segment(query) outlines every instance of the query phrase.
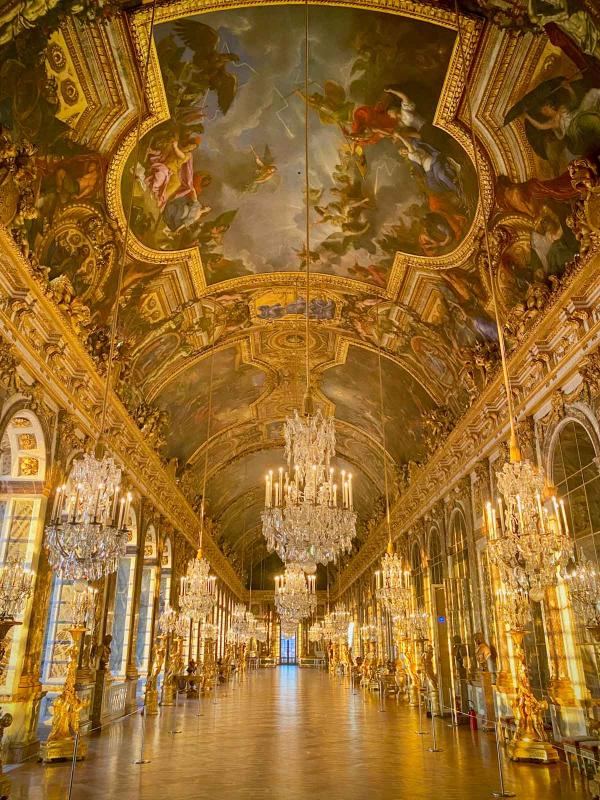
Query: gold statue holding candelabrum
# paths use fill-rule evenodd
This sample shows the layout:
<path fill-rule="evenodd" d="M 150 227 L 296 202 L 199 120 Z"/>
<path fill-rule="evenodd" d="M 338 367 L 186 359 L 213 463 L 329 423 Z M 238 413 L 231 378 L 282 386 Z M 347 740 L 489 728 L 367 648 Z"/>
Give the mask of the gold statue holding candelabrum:
<path fill-rule="evenodd" d="M 77 669 L 82 638 L 86 630 L 86 626 L 73 626 L 68 629 L 72 642 L 68 652 L 69 660 L 65 682 L 61 693 L 54 702 L 51 709 L 51 730 L 46 741 L 42 747 L 42 758 L 44 762 L 72 759 L 77 745 L 76 760 L 84 759 L 87 753 L 87 743 L 83 740 L 79 740 L 80 717 L 81 711 L 87 707 L 88 701 L 80 698 L 77 694 L 75 686 Z"/>
<path fill-rule="evenodd" d="M 166 637 L 160 633 L 156 639 L 151 669 L 147 679 L 145 694 L 145 703 L 144 712 L 147 716 L 159 714 L 158 701 L 158 680 L 163 664 L 166 648 Z"/>

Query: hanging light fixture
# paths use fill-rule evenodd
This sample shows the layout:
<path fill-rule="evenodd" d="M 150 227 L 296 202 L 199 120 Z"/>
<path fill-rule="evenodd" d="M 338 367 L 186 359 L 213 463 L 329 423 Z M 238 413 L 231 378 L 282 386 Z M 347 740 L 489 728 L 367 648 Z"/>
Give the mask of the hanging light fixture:
<path fill-rule="evenodd" d="M 109 341 L 109 351 L 98 435 L 94 454 L 88 453 L 79 459 L 75 459 L 67 483 L 56 489 L 52 514 L 44 538 L 50 564 L 63 578 L 78 581 L 96 580 L 117 570 L 119 559 L 124 556 L 128 539 L 127 527 L 131 497 L 130 493 L 120 496 L 121 470 L 112 457 L 106 455 L 103 439 L 106 433 L 107 413 L 117 341 L 118 321 L 133 207 L 133 190 L 130 197 L 119 266 Z M 145 98 L 155 15 L 155 4 L 152 9 L 148 45 L 142 79 L 141 96 Z M 142 121 L 145 107 L 142 103 L 138 114 L 134 152 L 134 164 L 138 161 Z"/>
<path fill-rule="evenodd" d="M 324 638 L 323 621 L 316 621 L 309 627 L 308 632 L 308 641 L 312 643 L 316 643 L 322 641 Z"/>
<path fill-rule="evenodd" d="M 210 359 L 209 384 L 204 467 L 198 551 L 195 558 L 190 560 L 187 565 L 186 575 L 181 578 L 180 595 L 180 608 L 182 613 L 194 620 L 200 622 L 206 619 L 216 604 L 216 577 L 210 574 L 210 563 L 202 555 L 202 545 L 205 517 L 205 498 L 207 478 L 209 441 L 211 433 L 214 367 L 215 327 L 213 317 L 213 338 Z"/>
<path fill-rule="evenodd" d="M 305 319 L 305 364 L 306 386 L 302 417 L 296 409 L 284 424 L 285 454 L 287 462 L 287 472 L 281 466 L 276 473 L 270 471 L 265 478 L 265 508 L 261 517 L 268 549 L 277 552 L 283 562 L 299 564 L 308 572 L 315 571 L 317 563 L 327 564 L 343 553 L 350 552 L 352 540 L 356 534 L 356 515 L 353 509 L 352 475 L 342 471 L 339 481 L 330 462 L 335 453 L 335 424 L 333 418 L 325 418 L 320 409 L 314 410 L 310 377 L 310 206 L 308 127 L 308 2 L 305 6 L 305 66 L 304 77 L 305 99 L 305 241 L 304 255 L 306 280 Z"/>
<path fill-rule="evenodd" d="M 125 555 L 128 538 L 127 524 L 132 494 L 120 495 L 121 470 L 111 457 L 98 458 L 86 453 L 82 458 L 74 461 L 67 483 L 56 490 L 51 520 L 45 530 L 45 544 L 50 564 L 65 580 L 94 581 L 117 570 L 119 559 Z"/>
<path fill-rule="evenodd" d="M 578 555 L 577 564 L 570 569 L 567 575 L 567 581 L 569 592 L 576 618 L 582 621 L 586 628 L 597 638 L 600 633 L 600 576 L 597 565 L 593 562 L 585 558 L 581 551 Z"/>
<path fill-rule="evenodd" d="M 299 621 L 311 615 L 316 609 L 317 604 L 316 595 L 316 575 L 305 575 L 304 571 L 299 564 L 287 564 L 284 575 L 275 577 L 275 606 L 280 616 Z"/>
<path fill-rule="evenodd" d="M 351 614 L 338 603 L 331 615 L 331 623 L 334 633 L 334 639 L 342 642 L 347 642 L 348 636 L 348 631 L 351 619 Z"/>

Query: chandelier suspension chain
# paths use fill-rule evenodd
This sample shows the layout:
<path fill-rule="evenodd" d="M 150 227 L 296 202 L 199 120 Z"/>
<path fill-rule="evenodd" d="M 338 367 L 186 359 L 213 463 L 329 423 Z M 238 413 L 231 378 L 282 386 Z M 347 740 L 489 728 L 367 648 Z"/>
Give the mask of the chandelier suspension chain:
<path fill-rule="evenodd" d="M 112 368 L 115 352 L 120 299 L 123 283 L 126 257 L 130 231 L 130 227 L 133 210 L 134 187 L 132 183 L 128 206 L 122 251 L 120 260 L 115 297 L 113 317 L 111 322 L 109 354 L 103 398 L 101 417 L 97 443 L 99 443 L 104 433 L 106 422 L 107 407 L 112 375 Z M 140 98 L 140 107 L 137 120 L 133 164 L 138 164 L 142 122 L 144 110 L 144 102 L 146 93 L 148 78 L 150 56 L 152 48 L 157 0 L 153 0 L 152 5 L 147 47 L 142 78 Z"/>
<path fill-rule="evenodd" d="M 309 116 L 308 93 L 309 79 L 308 75 L 309 41 L 309 9 L 308 0 L 305 1 L 305 63 L 304 67 L 305 113 L 304 127 L 305 137 L 304 147 L 305 153 L 305 258 L 306 284 L 305 317 L 305 359 L 306 381 L 306 399 L 310 398 L 310 357 L 309 352 L 310 342 L 309 338 L 310 326 L 310 211 L 309 178 Z M 310 402 L 309 407 L 304 409 L 305 413 L 310 413 Z"/>
<path fill-rule="evenodd" d="M 513 401 L 510 384 L 504 335 L 499 313 L 497 297 L 494 280 L 490 239 L 483 198 L 483 183 L 481 175 L 481 167 L 475 132 L 473 106 L 469 87 L 463 33 L 458 5 L 458 0 L 454 0 L 455 15 L 458 37 L 458 42 L 461 55 L 461 67 L 465 92 L 465 103 L 469 117 L 471 146 L 473 150 L 473 157 L 483 216 L 483 229 L 486 252 L 492 302 L 497 329 L 502 367 L 503 378 L 507 400 L 510 430 L 510 453 L 511 461 L 520 461 L 520 454 L 515 421 Z"/>
<path fill-rule="evenodd" d="M 205 496 L 207 479 L 208 457 L 209 446 L 211 431 L 213 390 L 214 364 L 214 354 L 216 339 L 216 326 L 215 324 L 216 312 L 213 312 L 213 318 L 212 333 L 213 339 L 211 347 L 209 379 L 209 391 L 207 415 L 207 429 L 205 447 L 204 470 L 203 479 L 199 541 L 199 550 L 203 549 L 202 546 L 205 512 Z"/>
<path fill-rule="evenodd" d="M 381 339 L 382 335 L 380 320 L 379 308 L 382 301 L 381 300 L 375 308 L 376 318 L 376 326 L 378 346 L 378 373 L 380 412 L 382 431 L 382 436 L 384 483 L 386 514 L 386 521 L 388 536 L 388 542 L 391 547 L 392 539 L 390 513 L 388 477 L 387 466 L 387 450 L 385 420 L 382 370 L 382 358 L 381 347 L 382 343 Z"/>

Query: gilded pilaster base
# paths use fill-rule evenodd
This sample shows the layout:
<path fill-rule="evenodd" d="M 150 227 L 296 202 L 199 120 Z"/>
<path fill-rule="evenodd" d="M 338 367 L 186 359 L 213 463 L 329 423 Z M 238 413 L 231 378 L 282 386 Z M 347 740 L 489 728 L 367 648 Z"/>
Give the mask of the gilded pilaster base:
<path fill-rule="evenodd" d="M 559 758 L 556 748 L 548 742 L 523 739 L 514 739 L 508 746 L 508 754 L 511 760 L 516 761 L 532 761 L 546 763 L 553 763 L 558 762 Z"/>
<path fill-rule="evenodd" d="M 158 692 L 156 688 L 146 688 L 145 698 L 144 713 L 147 716 L 158 715 L 159 711 L 158 696 Z"/>
<path fill-rule="evenodd" d="M 75 749 L 75 737 L 70 737 L 66 739 L 50 740 L 42 744 L 41 749 L 41 758 L 44 763 L 59 761 L 72 760 Z M 87 755 L 87 742 L 80 738 L 77 748 L 76 760 L 83 760 Z"/>
<path fill-rule="evenodd" d="M 30 759 L 38 754 L 40 747 L 40 743 L 37 733 L 39 710 L 41 700 L 45 694 L 40 688 L 39 683 L 35 687 L 20 689 L 11 701 L 3 703 L 2 708 L 13 716 L 13 722 L 4 735 L 3 746 L 5 754 L 5 760 L 10 763 L 20 763 Z"/>

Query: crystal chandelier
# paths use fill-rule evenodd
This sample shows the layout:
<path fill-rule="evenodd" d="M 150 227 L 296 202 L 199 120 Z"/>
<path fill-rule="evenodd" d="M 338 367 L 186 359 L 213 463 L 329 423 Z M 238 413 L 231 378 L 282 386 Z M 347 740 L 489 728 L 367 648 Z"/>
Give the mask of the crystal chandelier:
<path fill-rule="evenodd" d="M 284 575 L 275 577 L 275 606 L 280 616 L 300 620 L 307 617 L 316 610 L 316 575 L 305 575 L 301 566 L 297 564 L 290 564 L 286 566 Z"/>
<path fill-rule="evenodd" d="M 292 617 L 288 617 L 280 616 L 281 631 L 281 635 L 285 638 L 290 638 L 294 636 L 297 632 L 299 621 L 298 619 Z"/>
<path fill-rule="evenodd" d="M 333 641 L 336 635 L 336 632 L 334 624 L 333 613 L 331 612 L 327 612 L 322 623 L 322 636 L 324 640 L 329 642 Z"/>
<path fill-rule="evenodd" d="M 323 626 L 322 622 L 315 622 L 309 627 L 308 632 L 308 641 L 314 643 L 322 641 L 324 637 L 323 634 Z"/>
<path fill-rule="evenodd" d="M 33 576 L 32 572 L 24 568 L 20 560 L 14 557 L 9 557 L 0 569 L 0 620 L 14 619 L 22 613 L 27 599 L 31 596 Z"/>
<path fill-rule="evenodd" d="M 552 514 L 542 500 L 545 484 L 544 473 L 528 461 L 518 458 L 507 463 L 497 475 L 498 488 L 504 500 L 498 499 L 498 510 L 488 501 L 486 511 L 489 540 L 490 559 L 499 567 L 503 584 L 510 589 L 522 589 L 532 601 L 541 601 L 547 588 L 556 584 L 573 555 L 573 545 L 568 533 L 564 504 L 551 496 Z"/>
<path fill-rule="evenodd" d="M 182 613 L 179 613 L 169 605 L 167 604 L 159 617 L 158 624 L 160 633 L 164 635 L 172 635 L 179 638 L 184 638 L 187 634 L 189 630 L 190 618 Z"/>
<path fill-rule="evenodd" d="M 360 627 L 362 642 L 377 642 L 378 636 L 378 629 L 377 625 L 373 622 L 369 622 Z"/>
<path fill-rule="evenodd" d="M 255 618 L 251 611 L 247 610 L 243 604 L 236 604 L 233 609 L 229 628 L 227 632 L 227 641 L 232 644 L 237 645 L 245 644 L 252 638 Z"/>
<path fill-rule="evenodd" d="M 351 620 L 351 616 L 349 612 L 344 609 L 341 605 L 336 605 L 332 614 L 332 626 L 334 633 L 334 638 L 340 641 L 347 641 L 349 624 Z"/>
<path fill-rule="evenodd" d="M 408 615 L 406 619 L 406 623 L 408 631 L 416 641 L 423 641 L 427 640 L 429 631 L 428 626 L 428 612 L 412 610 Z"/>
<path fill-rule="evenodd" d="M 209 574 L 210 564 L 202 555 L 202 551 L 198 550 L 196 557 L 188 562 L 186 574 L 181 579 L 179 604 L 181 612 L 186 616 L 195 621 L 200 621 L 206 618 L 212 610 L 216 602 L 216 577 Z"/>
<path fill-rule="evenodd" d="M 206 641 L 216 641 L 218 634 L 218 628 L 216 624 L 208 622 L 203 621 L 200 626 L 199 632 L 200 638 Z"/>
<path fill-rule="evenodd" d="M 333 419 L 324 418 L 319 408 L 316 413 L 300 417 L 297 411 L 285 421 L 284 431 L 288 469 L 279 468 L 277 478 L 271 470 L 265 478 L 265 509 L 261 515 L 263 530 L 269 550 L 275 550 L 284 563 L 300 563 L 310 572 L 317 563 L 327 564 L 342 553 L 349 552 L 356 532 L 356 515 L 353 509 L 353 495 L 352 474 L 342 471 L 339 486 L 329 460 L 335 452 L 335 431 Z"/>
<path fill-rule="evenodd" d="M 410 571 L 405 569 L 402 560 L 394 551 L 390 541 L 386 554 L 382 558 L 381 571 L 375 572 L 376 588 L 376 596 L 386 610 L 391 614 L 392 618 L 403 618 L 408 614 L 411 602 Z"/>
<path fill-rule="evenodd" d="M 50 522 L 45 528 L 45 543 L 50 564 L 64 579 L 80 581 L 96 580 L 117 570 L 119 560 L 125 553 L 128 537 L 127 523 L 132 494 L 119 497 L 121 471 L 111 457 L 98 458 L 91 454 L 86 454 L 81 458 L 75 460 L 67 484 L 57 488 Z"/>
<path fill-rule="evenodd" d="M 567 573 L 567 582 L 572 603 L 576 618 L 581 620 L 588 630 L 595 632 L 600 631 L 600 576 L 596 564 L 590 560 L 586 560 L 579 554 L 578 563 Z"/>

